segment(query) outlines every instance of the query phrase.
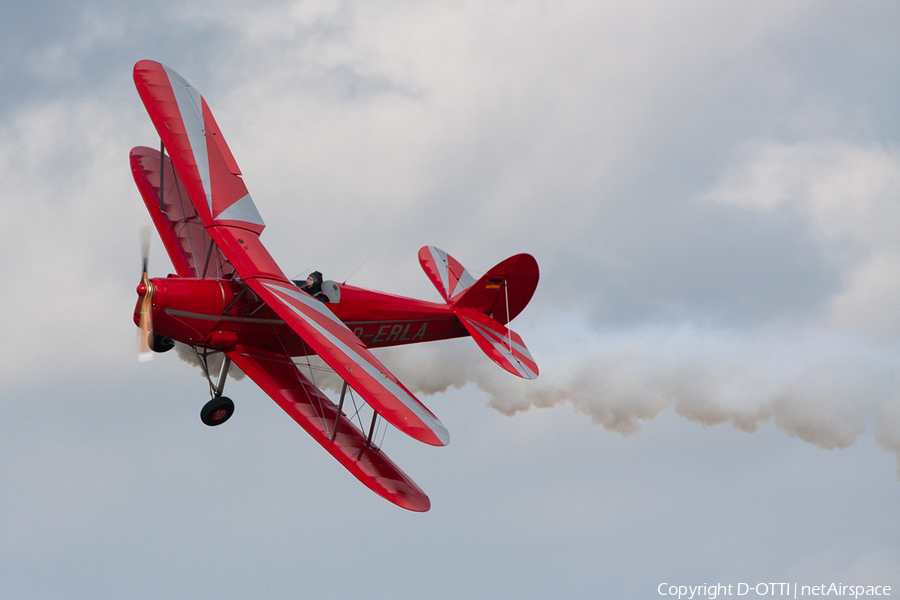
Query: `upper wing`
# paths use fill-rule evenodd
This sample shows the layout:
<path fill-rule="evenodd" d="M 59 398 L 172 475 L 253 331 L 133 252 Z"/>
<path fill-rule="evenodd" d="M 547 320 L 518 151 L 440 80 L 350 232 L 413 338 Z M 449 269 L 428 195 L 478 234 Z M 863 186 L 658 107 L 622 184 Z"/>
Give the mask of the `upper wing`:
<path fill-rule="evenodd" d="M 189 198 L 182 182 L 174 168 L 170 159 L 154 149 L 143 147 L 136 147 L 129 153 L 133 177 L 176 271 L 180 276 L 222 278 L 233 276 L 234 269 L 213 242 Z"/>
<path fill-rule="evenodd" d="M 247 282 L 256 294 L 282 318 L 328 365 L 369 403 L 386 420 L 417 440 L 434 445 L 446 445 L 449 441 L 449 434 L 443 425 L 368 349 L 325 305 L 302 291 L 290 282 L 261 279 L 252 279 Z"/>
<path fill-rule="evenodd" d="M 299 371 L 289 357 L 252 348 L 240 347 L 227 353 L 234 363 L 270 396 L 320 444 L 365 485 L 384 498 L 406 509 L 421 512 L 429 510 L 430 502 L 426 494 L 380 450 L 367 444 L 366 436 L 319 390 Z"/>
<path fill-rule="evenodd" d="M 444 445 L 450 440 L 447 431 L 437 418 L 409 392 L 333 313 L 292 284 L 277 265 L 258 238 L 264 226 L 240 176 L 240 172 L 204 99 L 181 77 L 161 64 L 150 61 L 140 61 L 134 67 L 134 77 L 138 91 L 207 232 L 243 280 L 330 366 L 346 381 L 386 420 L 414 438 L 433 445 Z"/>
<path fill-rule="evenodd" d="M 259 234 L 265 226 L 240 176 L 240 172 L 223 138 L 206 102 L 195 89 L 175 72 L 157 62 L 143 60 L 134 66 L 134 78 L 137 90 L 169 154 L 202 222 L 208 227 L 215 225 L 232 225 Z"/>

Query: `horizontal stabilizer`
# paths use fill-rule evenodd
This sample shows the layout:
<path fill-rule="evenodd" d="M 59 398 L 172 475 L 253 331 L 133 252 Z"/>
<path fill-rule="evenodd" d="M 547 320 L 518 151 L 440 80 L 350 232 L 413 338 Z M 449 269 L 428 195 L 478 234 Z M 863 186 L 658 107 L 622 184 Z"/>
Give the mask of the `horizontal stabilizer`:
<path fill-rule="evenodd" d="M 537 378 L 539 371 L 535 361 L 526 347 L 519 335 L 486 314 L 472 311 L 458 311 L 457 316 L 480 348 L 498 365 L 513 374 L 528 380 Z"/>
<path fill-rule="evenodd" d="M 418 255 L 421 266 L 433 284 L 446 302 L 451 303 L 455 297 L 461 294 L 476 281 L 459 262 L 445 252 L 433 246 L 425 246 L 420 249 Z"/>
<path fill-rule="evenodd" d="M 502 261 L 489 270 L 476 281 L 456 259 L 434 246 L 425 246 L 420 249 L 418 254 L 421 266 L 448 305 L 453 308 L 457 317 L 481 349 L 497 364 L 511 373 L 525 379 L 535 379 L 538 375 L 538 367 L 519 335 L 512 331 L 505 325 L 521 312 L 532 298 L 539 280 L 539 268 L 536 260 L 530 254 L 517 254 Z"/>

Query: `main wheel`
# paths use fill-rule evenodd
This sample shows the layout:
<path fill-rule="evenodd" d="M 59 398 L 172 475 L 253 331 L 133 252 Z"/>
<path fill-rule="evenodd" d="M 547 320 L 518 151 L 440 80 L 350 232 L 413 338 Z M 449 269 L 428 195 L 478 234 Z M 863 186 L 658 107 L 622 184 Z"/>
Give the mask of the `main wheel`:
<path fill-rule="evenodd" d="M 174 341 L 167 337 L 151 332 L 148 341 L 150 348 L 157 353 L 163 353 L 172 349 L 175 345 Z"/>
<path fill-rule="evenodd" d="M 228 420 L 232 415 L 235 407 L 232 400 L 224 396 L 214 398 L 204 405 L 200 413 L 201 421 L 208 426 L 216 426 L 221 424 Z"/>

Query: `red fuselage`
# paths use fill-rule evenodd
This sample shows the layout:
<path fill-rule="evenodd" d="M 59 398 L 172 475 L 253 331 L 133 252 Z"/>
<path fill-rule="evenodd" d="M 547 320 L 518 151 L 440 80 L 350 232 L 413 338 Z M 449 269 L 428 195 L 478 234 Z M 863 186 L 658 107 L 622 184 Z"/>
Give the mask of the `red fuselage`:
<path fill-rule="evenodd" d="M 153 331 L 158 334 L 186 344 L 218 350 L 232 349 L 237 343 L 282 352 L 290 356 L 301 356 L 313 353 L 298 335 L 241 281 L 170 277 L 150 279 Z M 451 309 L 445 304 L 428 302 L 340 284 L 340 301 L 326 305 L 369 348 L 389 346 L 461 337 L 469 334 Z M 133 318 L 138 325 L 141 302 L 139 298 Z"/>

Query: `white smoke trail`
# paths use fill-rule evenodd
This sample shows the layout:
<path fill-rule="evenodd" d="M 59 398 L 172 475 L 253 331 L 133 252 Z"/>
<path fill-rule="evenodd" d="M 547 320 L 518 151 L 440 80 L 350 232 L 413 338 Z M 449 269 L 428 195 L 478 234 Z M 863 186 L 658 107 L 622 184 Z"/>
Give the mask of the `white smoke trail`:
<path fill-rule="evenodd" d="M 865 431 L 867 420 L 875 422 L 875 438 L 884 449 L 900 454 L 900 348 L 897 344 L 876 342 L 844 334 L 811 331 L 775 332 L 712 331 L 693 328 L 648 327 L 638 330 L 592 333 L 571 326 L 548 336 L 531 333 L 530 345 L 542 371 L 536 381 L 521 381 L 496 367 L 473 346 L 399 348 L 383 351 L 385 364 L 415 393 L 430 394 L 471 383 L 490 395 L 488 405 L 509 416 L 524 410 L 568 403 L 606 429 L 625 435 L 638 433 L 641 421 L 651 420 L 667 408 L 689 420 L 706 425 L 726 423 L 749 434 L 768 421 L 790 435 L 826 449 L 847 448 Z"/>
<path fill-rule="evenodd" d="M 843 333 L 816 331 L 724 331 L 693 328 L 654 327 L 597 333 L 576 319 L 560 319 L 524 336 L 541 368 L 540 378 L 523 382 L 495 365 L 468 339 L 415 346 L 375 350 L 390 370 L 415 394 L 430 395 L 471 384 L 491 396 L 487 404 L 505 415 L 568 403 L 606 429 L 625 435 L 637 434 L 641 421 L 650 420 L 669 408 L 683 418 L 705 425 L 729 424 L 749 434 L 768 421 L 790 435 L 828 450 L 850 447 L 865 430 L 867 421 L 874 421 L 876 441 L 885 449 L 900 455 L 900 345 Z M 342 381 L 316 357 L 295 360 L 319 388 L 339 392 Z M 177 346 L 180 358 L 197 366 L 197 359 L 188 347 Z M 210 360 L 210 368 L 215 378 L 222 358 Z"/>
<path fill-rule="evenodd" d="M 190 346 L 176 341 L 175 346 L 175 350 L 178 357 L 189 364 L 198 368 L 203 375 L 199 358 Z M 218 352 L 207 357 L 207 366 L 211 378 L 215 381 L 221 369 L 224 358 L 224 354 Z M 246 375 L 232 362 L 227 375 L 236 381 L 243 379 Z"/>

